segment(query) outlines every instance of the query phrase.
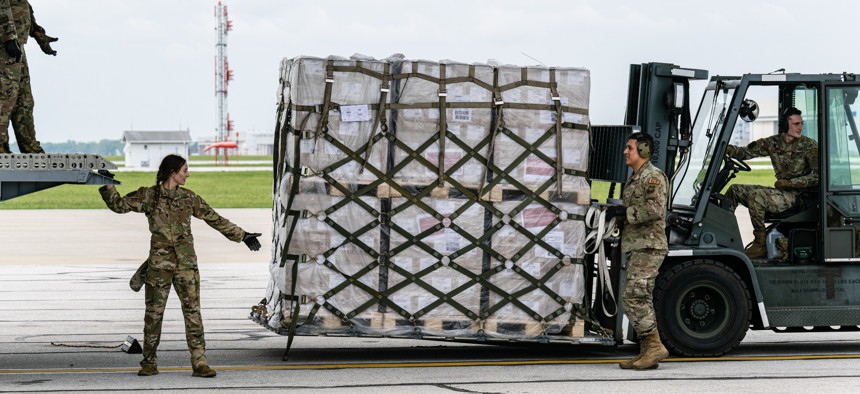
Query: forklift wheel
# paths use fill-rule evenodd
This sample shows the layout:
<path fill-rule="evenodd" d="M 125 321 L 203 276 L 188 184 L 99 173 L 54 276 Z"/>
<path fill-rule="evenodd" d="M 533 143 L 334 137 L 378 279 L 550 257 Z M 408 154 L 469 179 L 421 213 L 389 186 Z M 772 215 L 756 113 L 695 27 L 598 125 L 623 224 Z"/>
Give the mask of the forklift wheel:
<path fill-rule="evenodd" d="M 751 313 L 751 303 L 747 287 L 737 273 L 723 263 L 710 260 L 693 260 L 676 265 L 661 273 L 655 286 L 654 295 L 654 305 L 657 317 L 659 331 L 667 348 L 675 354 L 690 356 L 718 356 L 726 353 L 739 344 L 748 329 Z"/>

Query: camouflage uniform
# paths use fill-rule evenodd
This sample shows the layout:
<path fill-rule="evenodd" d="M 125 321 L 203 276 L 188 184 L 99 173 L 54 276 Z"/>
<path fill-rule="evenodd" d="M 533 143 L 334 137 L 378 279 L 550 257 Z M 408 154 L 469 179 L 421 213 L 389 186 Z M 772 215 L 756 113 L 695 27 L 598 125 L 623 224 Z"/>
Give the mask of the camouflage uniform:
<path fill-rule="evenodd" d="M 750 216 L 754 231 L 765 232 L 764 216 L 766 212 L 776 213 L 784 211 L 797 204 L 800 189 L 818 186 L 819 179 L 818 148 L 816 141 L 804 136 L 795 139 L 791 142 L 785 142 L 783 133 L 772 136 L 755 141 L 744 147 L 731 147 L 730 150 L 734 150 L 732 156 L 742 160 L 746 160 L 757 157 L 769 156 L 773 164 L 776 178 L 788 180 L 789 186 L 784 189 L 776 189 L 772 187 L 755 185 L 731 185 L 725 195 L 733 212 L 739 203 L 748 207 Z"/>
<path fill-rule="evenodd" d="M 11 120 L 19 148 L 22 153 L 45 153 L 36 139 L 33 115 L 34 101 L 30 85 L 30 78 L 24 46 L 27 42 L 31 32 L 31 28 L 35 21 L 32 8 L 27 0 L 0 0 L 0 28 L 2 32 L 1 43 L 10 40 L 17 40 L 22 52 L 21 62 L 17 62 L 15 58 L 9 55 L 0 47 L 0 153 L 10 153 L 8 128 Z"/>
<path fill-rule="evenodd" d="M 621 246 L 627 258 L 627 266 L 623 298 L 624 310 L 639 337 L 647 336 L 656 330 L 656 319 L 653 304 L 653 290 L 659 267 L 667 253 L 668 246 L 665 231 L 665 217 L 668 194 L 668 181 L 665 174 L 647 161 L 640 169 L 629 178 L 624 187 L 623 202 L 627 208 Z"/>
<path fill-rule="evenodd" d="M 185 322 L 187 344 L 191 354 L 191 364 L 196 369 L 206 364 L 204 332 L 200 310 L 199 289 L 200 281 L 190 222 L 191 215 L 202 220 L 234 242 L 243 240 L 245 231 L 221 216 L 200 197 L 190 190 L 180 187 L 176 190 L 167 190 L 159 186 L 145 187 L 121 197 L 113 186 L 104 186 L 98 190 L 110 210 L 118 213 L 137 212 L 146 214 L 152 234 L 145 291 L 146 306 L 142 368 L 157 366 L 156 350 L 159 343 L 164 311 L 171 285 L 175 286 L 176 292 L 180 300 Z"/>

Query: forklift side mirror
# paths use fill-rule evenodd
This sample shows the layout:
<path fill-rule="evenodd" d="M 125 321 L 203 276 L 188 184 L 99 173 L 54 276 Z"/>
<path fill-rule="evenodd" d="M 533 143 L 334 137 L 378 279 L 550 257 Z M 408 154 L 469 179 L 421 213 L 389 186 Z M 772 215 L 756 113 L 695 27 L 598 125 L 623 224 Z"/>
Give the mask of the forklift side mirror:
<path fill-rule="evenodd" d="M 848 105 L 853 105 L 858 95 L 858 90 L 856 89 L 845 89 L 843 90 L 844 96 L 844 103 Z"/>
<path fill-rule="evenodd" d="M 748 122 L 752 122 L 756 120 L 759 114 L 759 106 L 754 100 L 750 99 L 745 99 L 742 103 L 741 107 L 738 112 L 739 116 L 743 121 Z"/>
<path fill-rule="evenodd" d="M 681 83 L 673 83 L 671 89 L 666 92 L 666 101 L 665 103 L 668 109 L 680 110 L 683 109 L 685 98 L 684 85 Z"/>

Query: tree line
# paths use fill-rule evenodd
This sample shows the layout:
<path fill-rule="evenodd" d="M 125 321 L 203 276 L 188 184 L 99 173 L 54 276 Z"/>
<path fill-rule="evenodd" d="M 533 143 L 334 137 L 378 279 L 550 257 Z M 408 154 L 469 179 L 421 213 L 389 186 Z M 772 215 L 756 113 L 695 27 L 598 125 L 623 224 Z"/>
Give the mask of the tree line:
<path fill-rule="evenodd" d="M 104 156 L 110 156 L 123 155 L 124 143 L 120 140 L 103 139 L 97 142 L 81 142 L 70 140 L 58 143 L 52 142 L 42 142 L 41 145 L 46 153 L 52 154 L 61 153 L 79 153 L 94 154 Z"/>

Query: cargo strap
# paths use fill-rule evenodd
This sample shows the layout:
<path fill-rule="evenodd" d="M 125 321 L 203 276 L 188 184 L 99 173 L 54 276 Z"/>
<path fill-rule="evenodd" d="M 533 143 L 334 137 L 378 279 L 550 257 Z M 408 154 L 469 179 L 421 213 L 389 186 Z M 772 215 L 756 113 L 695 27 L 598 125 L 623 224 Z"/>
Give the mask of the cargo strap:
<path fill-rule="evenodd" d="M 371 155 L 374 139 L 377 128 L 381 126 L 381 132 L 386 134 L 388 130 L 387 123 L 387 119 L 385 114 L 387 110 L 386 108 L 387 100 L 390 90 L 389 78 L 390 74 L 390 64 L 385 62 L 380 87 L 380 96 L 378 105 L 376 111 L 376 115 L 373 126 L 370 131 L 363 161 L 359 170 L 359 174 L 363 173 L 365 165 L 367 166 Z"/>
<path fill-rule="evenodd" d="M 437 185 L 440 187 L 444 186 L 445 180 L 445 175 L 444 171 L 445 167 L 445 147 L 447 127 L 447 109 L 446 105 L 447 93 L 445 82 L 446 66 L 445 64 L 440 64 L 439 69 L 440 75 L 438 95 L 439 109 L 439 125 L 438 123 L 439 141 L 438 168 L 438 176 Z"/>
<path fill-rule="evenodd" d="M 604 241 L 611 236 L 618 236 L 612 233 L 616 230 L 616 218 L 612 218 L 606 223 L 606 211 L 593 206 L 588 209 L 585 220 L 586 227 L 590 230 L 585 240 L 585 252 L 588 254 L 596 254 L 595 259 L 599 282 L 604 284 L 604 288 L 611 298 L 613 307 L 613 312 L 611 313 L 607 310 L 605 298 L 601 296 L 601 306 L 606 316 L 615 316 L 618 310 L 604 248 Z"/>
<path fill-rule="evenodd" d="M 556 152 L 556 175 L 558 180 L 556 183 L 558 195 L 562 195 L 563 187 L 563 155 L 562 130 L 563 114 L 561 108 L 561 98 L 557 90 L 556 76 L 556 72 L 555 68 L 550 68 L 550 81 L 551 99 L 555 109 Z"/>

